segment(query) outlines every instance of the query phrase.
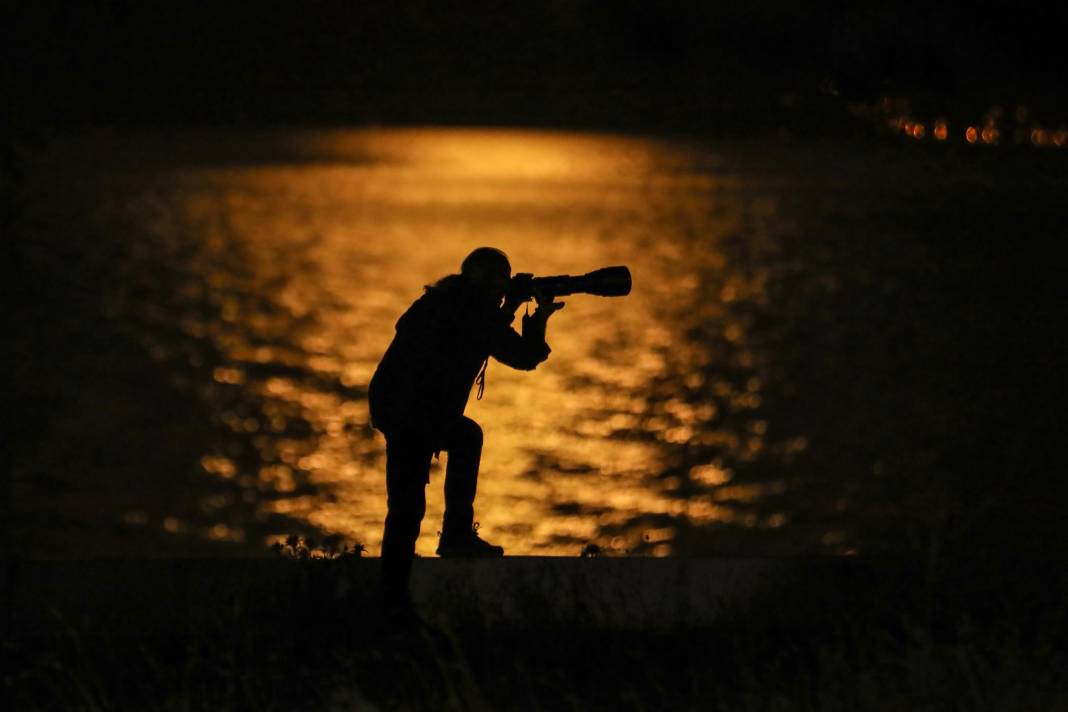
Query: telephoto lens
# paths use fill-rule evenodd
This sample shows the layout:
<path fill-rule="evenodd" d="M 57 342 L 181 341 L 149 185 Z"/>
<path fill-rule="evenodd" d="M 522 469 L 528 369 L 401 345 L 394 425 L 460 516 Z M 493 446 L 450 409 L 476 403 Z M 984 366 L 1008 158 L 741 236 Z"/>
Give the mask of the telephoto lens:
<path fill-rule="evenodd" d="M 589 294 L 606 297 L 626 296 L 630 293 L 632 284 L 630 270 L 625 266 L 612 266 L 599 269 L 580 276 L 560 275 L 541 277 L 534 277 L 530 274 L 518 274 L 513 277 L 511 288 L 514 294 L 524 299 L 530 299 L 537 290 L 547 299 L 575 294 Z"/>

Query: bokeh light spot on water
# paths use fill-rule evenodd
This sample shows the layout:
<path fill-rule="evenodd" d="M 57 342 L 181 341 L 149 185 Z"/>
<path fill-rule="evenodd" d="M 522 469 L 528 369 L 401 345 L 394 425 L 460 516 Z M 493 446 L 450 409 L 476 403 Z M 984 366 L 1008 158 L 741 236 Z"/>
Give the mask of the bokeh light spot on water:
<path fill-rule="evenodd" d="M 206 455 L 201 458 L 201 465 L 204 470 L 224 478 L 231 478 L 236 474 L 237 470 L 235 463 L 227 457 Z"/>
<path fill-rule="evenodd" d="M 789 520 L 789 515 L 785 513 L 776 513 L 768 516 L 765 523 L 768 528 L 779 528 L 785 526 Z"/>
<path fill-rule="evenodd" d="M 722 464 L 707 464 L 693 467 L 690 471 L 690 475 L 694 480 L 706 485 L 713 486 L 718 486 L 730 481 L 732 474 L 729 470 L 723 468 Z"/>

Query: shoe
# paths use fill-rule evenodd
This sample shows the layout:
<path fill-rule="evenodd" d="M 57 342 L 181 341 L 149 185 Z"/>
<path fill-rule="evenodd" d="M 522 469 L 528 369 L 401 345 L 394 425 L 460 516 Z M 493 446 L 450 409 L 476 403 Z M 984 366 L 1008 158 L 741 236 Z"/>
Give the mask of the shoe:
<path fill-rule="evenodd" d="M 439 541 L 439 545 L 436 552 L 439 557 L 446 558 L 494 558 L 503 557 L 504 551 L 503 547 L 491 544 L 480 537 L 478 533 L 479 524 L 476 522 L 470 531 L 459 534 L 451 534 L 447 536 L 443 533 Z"/>

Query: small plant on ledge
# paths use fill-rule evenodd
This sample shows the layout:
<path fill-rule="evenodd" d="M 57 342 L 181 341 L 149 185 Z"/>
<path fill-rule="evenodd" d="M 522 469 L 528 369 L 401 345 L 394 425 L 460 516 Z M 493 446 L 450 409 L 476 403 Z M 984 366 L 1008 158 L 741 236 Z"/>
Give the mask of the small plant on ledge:
<path fill-rule="evenodd" d="M 332 560 L 347 557 L 360 557 L 366 550 L 365 546 L 357 541 L 351 545 L 345 542 L 341 536 L 336 534 L 326 536 L 321 543 L 313 538 L 302 537 L 295 535 L 289 535 L 284 541 L 277 541 L 270 547 L 280 558 L 299 560 Z"/>

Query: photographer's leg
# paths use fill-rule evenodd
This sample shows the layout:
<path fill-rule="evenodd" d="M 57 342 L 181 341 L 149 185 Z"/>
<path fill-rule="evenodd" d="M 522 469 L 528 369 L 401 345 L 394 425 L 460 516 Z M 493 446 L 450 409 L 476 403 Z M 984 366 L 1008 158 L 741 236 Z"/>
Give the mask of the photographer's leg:
<path fill-rule="evenodd" d="M 410 596 L 409 581 L 416 541 L 419 535 L 421 521 L 425 513 L 425 490 L 432 454 L 425 445 L 417 440 L 400 436 L 387 437 L 386 483 L 387 487 L 387 510 L 382 547 L 382 584 L 383 594 L 388 600 L 399 603 L 407 602 Z"/>
<path fill-rule="evenodd" d="M 483 440 L 482 428 L 470 418 L 460 417 L 448 431 L 444 448 L 448 454 L 444 487 L 445 501 L 445 510 L 443 526 L 443 537 L 471 531 L 473 520 L 473 503 L 476 495 L 477 483 Z"/>
<path fill-rule="evenodd" d="M 483 438 L 481 428 L 471 419 L 462 417 L 449 431 L 445 448 L 448 452 L 445 486 L 445 502 L 446 508 L 438 554 L 443 557 L 498 557 L 503 555 L 503 548 L 489 543 L 479 537 L 473 529 L 473 503 L 475 498 Z"/>

